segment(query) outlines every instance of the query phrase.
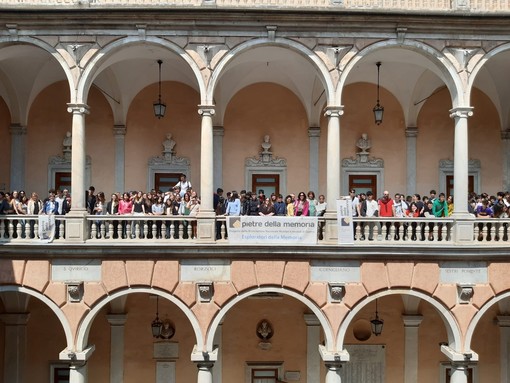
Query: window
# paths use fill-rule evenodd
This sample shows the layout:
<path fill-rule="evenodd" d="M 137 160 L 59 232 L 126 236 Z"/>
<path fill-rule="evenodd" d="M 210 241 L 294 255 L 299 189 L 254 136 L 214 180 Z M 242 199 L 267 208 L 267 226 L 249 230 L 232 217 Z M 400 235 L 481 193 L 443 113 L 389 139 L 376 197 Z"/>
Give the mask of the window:
<path fill-rule="evenodd" d="M 447 175 L 446 178 L 446 195 L 449 196 L 454 196 L 454 176 L 452 175 Z M 474 176 L 469 174 L 468 179 L 468 193 L 470 193 L 474 192 Z"/>
<path fill-rule="evenodd" d="M 278 195 L 280 192 L 279 184 L 280 185 L 280 174 L 252 174 L 252 191 L 256 193 L 261 189 L 264 190 L 264 195 L 269 196 L 274 193 Z"/>
<path fill-rule="evenodd" d="M 253 369 L 252 370 L 252 378 L 251 383 L 275 383 L 277 382 L 278 374 L 278 369 L 276 368 L 267 369 L 263 368 L 255 368 Z"/>
<path fill-rule="evenodd" d="M 278 383 L 283 376 L 284 371 L 283 366 L 283 362 L 246 362 L 245 379 L 245 383 Z"/>
<path fill-rule="evenodd" d="M 172 188 L 179 182 L 181 173 L 155 173 L 154 177 L 154 189 L 156 190 L 160 190 L 164 192 L 168 191 L 171 187 Z"/>
<path fill-rule="evenodd" d="M 374 195 L 376 199 L 378 195 L 377 192 L 377 175 L 373 174 L 349 174 L 349 189 L 355 189 L 357 194 L 364 193 L 371 190 Z"/>
<path fill-rule="evenodd" d="M 68 365 L 64 364 L 54 364 L 50 365 L 50 383 L 69 383 L 70 381 L 70 370 Z"/>
<path fill-rule="evenodd" d="M 55 190 L 61 190 L 68 189 L 71 193 L 71 172 L 56 172 L 55 175 L 55 184 L 54 186 Z"/>

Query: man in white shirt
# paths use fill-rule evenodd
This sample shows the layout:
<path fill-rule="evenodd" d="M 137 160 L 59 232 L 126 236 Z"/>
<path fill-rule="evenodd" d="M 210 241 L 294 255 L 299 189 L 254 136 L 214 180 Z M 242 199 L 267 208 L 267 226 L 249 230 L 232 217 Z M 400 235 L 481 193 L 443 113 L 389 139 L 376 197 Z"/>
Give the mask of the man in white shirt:
<path fill-rule="evenodd" d="M 361 216 L 366 217 L 378 217 L 379 213 L 379 206 L 377 201 L 373 198 L 373 194 L 370 190 L 366 193 L 367 199 L 362 202 L 360 210 Z M 373 229 L 376 223 L 371 221 L 368 225 L 369 227 L 369 240 L 373 240 Z M 362 233 L 361 240 L 365 240 L 365 223 L 362 223 L 361 228 Z M 380 234 L 380 225 L 378 225 L 379 229 Z"/>
<path fill-rule="evenodd" d="M 181 198 L 183 198 L 187 191 L 192 188 L 192 186 L 190 182 L 186 180 L 186 175 L 181 173 L 180 180 L 175 186 L 180 188 L 180 193 Z"/>

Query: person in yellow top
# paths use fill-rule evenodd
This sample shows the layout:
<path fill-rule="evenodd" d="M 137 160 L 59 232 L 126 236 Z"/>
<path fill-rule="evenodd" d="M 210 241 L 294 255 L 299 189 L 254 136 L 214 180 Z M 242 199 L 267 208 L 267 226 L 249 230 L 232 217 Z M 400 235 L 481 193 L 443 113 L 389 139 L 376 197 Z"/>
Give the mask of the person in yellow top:
<path fill-rule="evenodd" d="M 288 195 L 285 200 L 286 204 L 286 215 L 289 216 L 294 216 L 294 201 L 293 201 L 291 196 L 289 195 Z"/>

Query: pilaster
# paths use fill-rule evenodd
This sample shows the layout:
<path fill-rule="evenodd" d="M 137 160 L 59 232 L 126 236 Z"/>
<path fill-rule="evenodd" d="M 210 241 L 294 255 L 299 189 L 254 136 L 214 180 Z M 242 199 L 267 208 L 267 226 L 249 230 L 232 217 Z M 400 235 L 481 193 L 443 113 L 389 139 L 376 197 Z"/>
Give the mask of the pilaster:
<path fill-rule="evenodd" d="M 124 379 L 124 331 L 127 318 L 127 314 L 108 314 L 106 317 L 110 325 L 110 383 L 123 383 Z"/>
<path fill-rule="evenodd" d="M 213 173 L 214 182 L 213 183 L 213 189 L 215 190 L 219 187 L 223 187 L 223 171 L 222 173 L 223 165 L 223 146 L 224 128 L 221 126 L 213 126 L 213 150 L 214 154 Z"/>
<path fill-rule="evenodd" d="M 319 193 L 319 151 L 320 131 L 320 127 L 311 127 L 308 129 L 309 143 L 309 190 L 315 191 L 316 197 Z"/>
<path fill-rule="evenodd" d="M 502 146 L 502 159 L 503 163 L 502 170 L 502 190 L 510 190 L 510 128 L 501 132 Z"/>
<path fill-rule="evenodd" d="M 404 323 L 405 338 L 404 371 L 404 383 L 414 383 L 418 381 L 418 369 L 419 333 L 419 327 L 423 319 L 422 315 L 403 315 L 402 319 Z"/>
<path fill-rule="evenodd" d="M 497 316 L 497 323 L 500 329 L 500 382 L 505 383 L 510 382 L 510 316 L 506 315 Z"/>
<path fill-rule="evenodd" d="M 318 352 L 317 353 L 317 348 L 320 343 L 320 338 L 321 328 L 320 323 L 317 317 L 313 314 L 304 314 L 304 318 L 307 328 L 307 370 L 306 383 L 315 383 L 319 382 L 320 378 L 320 356 Z"/>
<path fill-rule="evenodd" d="M 115 190 L 121 192 L 125 191 L 125 137 L 127 130 L 125 125 L 114 125 L 113 129 L 113 133 L 115 141 L 115 177 L 114 175 L 115 183 Z"/>
<path fill-rule="evenodd" d="M 26 127 L 19 124 L 10 124 L 9 131 L 11 137 L 10 170 L 10 178 L 8 190 L 25 190 L 25 168 L 26 146 L 26 135 L 27 131 Z"/>
<path fill-rule="evenodd" d="M 29 313 L 5 313 L 0 315 L 0 319 L 5 325 L 4 358 L 3 382 L 16 383 L 24 383 L 25 381 L 24 373 L 27 367 L 27 325 L 30 315 Z"/>
<path fill-rule="evenodd" d="M 407 127 L 405 131 L 406 141 L 407 166 L 406 171 L 406 183 L 407 195 L 411 195 L 416 193 L 416 187 L 417 179 L 416 181 L 417 167 L 417 145 L 418 127 Z"/>

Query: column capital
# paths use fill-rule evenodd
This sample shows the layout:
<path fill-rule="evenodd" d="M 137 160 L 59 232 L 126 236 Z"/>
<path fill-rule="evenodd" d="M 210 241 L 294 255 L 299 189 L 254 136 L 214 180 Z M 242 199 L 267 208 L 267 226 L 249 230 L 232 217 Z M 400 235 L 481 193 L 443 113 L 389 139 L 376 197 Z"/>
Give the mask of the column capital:
<path fill-rule="evenodd" d="M 327 106 L 325 109 L 324 115 L 328 117 L 340 117 L 344 112 L 344 106 L 342 105 L 340 106 Z"/>
<path fill-rule="evenodd" d="M 202 116 L 213 116 L 215 113 L 215 106 L 213 105 L 199 105 L 198 113 Z"/>
<path fill-rule="evenodd" d="M 308 132 L 309 137 L 320 137 L 321 132 L 320 127 L 309 127 Z"/>
<path fill-rule="evenodd" d="M 405 327 L 419 327 L 423 319 L 423 316 L 421 315 L 402 315 L 402 319 Z"/>
<path fill-rule="evenodd" d="M 326 364 L 341 364 L 341 362 L 347 362 L 350 360 L 350 356 L 347 350 L 337 351 L 328 351 L 324 345 L 319 345 L 319 351 L 321 358 L 325 363 Z"/>
<path fill-rule="evenodd" d="M 11 124 L 9 127 L 9 131 L 10 135 L 26 135 L 27 131 L 27 127 L 20 124 L 18 124 L 14 123 L 16 124 Z"/>
<path fill-rule="evenodd" d="M 405 131 L 405 136 L 413 138 L 418 136 L 418 127 L 407 127 Z"/>
<path fill-rule="evenodd" d="M 441 345 L 440 349 L 443 354 L 447 356 L 452 363 L 462 364 L 465 363 L 477 362 L 480 359 L 477 353 L 471 350 L 462 352 L 453 349 L 447 345 Z"/>
<path fill-rule="evenodd" d="M 124 326 L 127 320 L 127 314 L 110 314 L 106 315 L 106 317 L 107 320 L 111 326 Z"/>
<path fill-rule="evenodd" d="M 224 130 L 223 126 L 213 126 L 213 136 L 224 136 Z"/>
<path fill-rule="evenodd" d="M 320 322 L 316 315 L 315 314 L 305 313 L 304 315 L 304 319 L 307 326 L 320 326 Z"/>
<path fill-rule="evenodd" d="M 498 315 L 496 318 L 497 323 L 499 327 L 510 327 L 510 315 Z"/>
<path fill-rule="evenodd" d="M 66 105 L 68 106 L 67 110 L 69 113 L 78 114 L 89 114 L 89 106 L 85 104 L 81 104 L 69 103 Z"/>
<path fill-rule="evenodd" d="M 127 129 L 125 125 L 114 125 L 113 128 L 113 132 L 114 136 L 122 136 L 126 135 Z"/>
<path fill-rule="evenodd" d="M 450 112 L 450 118 L 467 118 L 473 116 L 473 107 L 458 107 L 450 109 L 449 114 Z"/>
<path fill-rule="evenodd" d="M 30 313 L 2 313 L 4 314 L 0 314 L 0 321 L 2 321 L 5 325 L 10 326 L 20 326 L 27 325 L 30 315 Z"/>

